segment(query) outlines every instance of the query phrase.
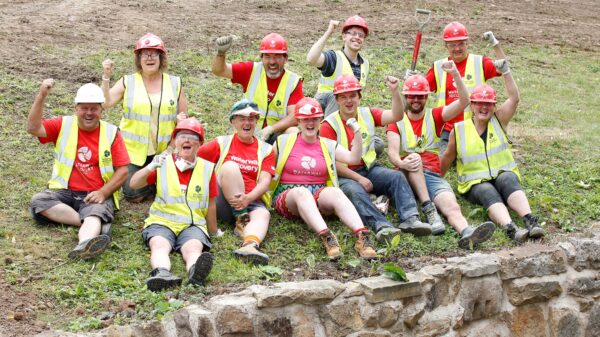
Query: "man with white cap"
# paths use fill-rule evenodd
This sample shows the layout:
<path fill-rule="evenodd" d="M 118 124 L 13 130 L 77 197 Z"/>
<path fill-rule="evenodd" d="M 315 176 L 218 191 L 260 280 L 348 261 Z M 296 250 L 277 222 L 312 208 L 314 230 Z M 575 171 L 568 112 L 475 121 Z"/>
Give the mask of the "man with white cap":
<path fill-rule="evenodd" d="M 55 83 L 53 79 L 44 79 L 29 113 L 27 127 L 27 131 L 38 138 L 41 144 L 55 143 L 54 164 L 51 178 L 46 190 L 33 196 L 30 206 L 31 215 L 39 223 L 55 222 L 80 227 L 78 245 L 67 255 L 72 259 L 89 259 L 99 255 L 107 249 L 110 243 L 110 237 L 105 229 L 109 228 L 114 216 L 114 210 L 118 208 L 118 190 L 127 178 L 127 166 L 130 161 L 122 138 L 117 127 L 109 123 L 100 120 L 105 99 L 101 88 L 91 83 L 85 84 L 79 89 L 75 98 L 75 115 L 42 119 L 44 105 L 47 96 Z"/>

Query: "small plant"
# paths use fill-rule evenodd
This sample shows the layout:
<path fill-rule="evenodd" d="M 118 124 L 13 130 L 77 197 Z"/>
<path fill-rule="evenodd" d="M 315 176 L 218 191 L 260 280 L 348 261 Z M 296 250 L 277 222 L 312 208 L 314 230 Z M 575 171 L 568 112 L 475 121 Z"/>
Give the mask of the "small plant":
<path fill-rule="evenodd" d="M 260 266 L 259 269 L 263 275 L 264 278 L 268 281 L 276 281 L 280 279 L 282 274 L 283 274 L 283 270 L 281 268 L 274 266 L 268 265 L 264 265 L 266 266 Z"/>
<path fill-rule="evenodd" d="M 406 273 L 403 269 L 403 268 L 399 266 L 392 263 L 387 263 L 383 265 L 384 271 L 383 275 L 393 280 L 398 281 L 407 282 L 408 278 L 406 277 Z"/>

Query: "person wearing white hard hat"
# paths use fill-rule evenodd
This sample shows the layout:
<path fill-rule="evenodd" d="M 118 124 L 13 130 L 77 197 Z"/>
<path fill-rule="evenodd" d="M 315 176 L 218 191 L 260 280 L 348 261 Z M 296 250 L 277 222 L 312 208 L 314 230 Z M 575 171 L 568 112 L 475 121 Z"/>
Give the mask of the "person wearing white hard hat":
<path fill-rule="evenodd" d="M 300 99 L 304 97 L 302 87 L 303 80 L 300 76 L 285 68 L 288 58 L 288 45 L 286 41 L 280 34 L 270 33 L 263 38 L 260 45 L 260 62 L 240 62 L 232 64 L 226 62 L 226 53 L 231 47 L 233 40 L 232 36 L 219 37 L 216 41 L 217 53 L 213 59 L 212 72 L 218 76 L 230 79 L 232 83 L 242 85 L 244 97 L 257 104 L 260 114 L 256 129 L 257 135 L 262 140 L 272 144 L 280 133 L 294 133 L 298 131 L 294 117 L 294 106 Z"/>
<path fill-rule="evenodd" d="M 42 225 L 52 222 L 80 227 L 78 245 L 67 255 L 73 259 L 89 259 L 97 256 L 106 250 L 110 243 L 109 229 L 114 217 L 114 212 L 118 207 L 118 191 L 127 177 L 127 167 L 129 159 L 123 140 L 117 127 L 101 120 L 104 96 L 100 87 L 90 82 L 80 87 L 75 98 L 75 114 L 70 116 L 42 119 L 43 109 L 47 96 L 55 83 L 53 79 L 45 79 L 42 84 L 28 115 L 27 131 L 38 138 L 41 144 L 55 143 L 54 164 L 51 177 L 46 190 L 33 196 L 29 208 L 34 220 Z"/>
<path fill-rule="evenodd" d="M 158 36 L 149 33 L 139 38 L 135 45 L 134 52 L 137 71 L 133 74 L 123 76 L 110 88 L 110 81 L 113 70 L 113 63 L 109 58 L 103 61 L 102 87 L 106 100 L 102 107 L 110 108 L 122 101 L 123 115 L 119 126 L 123 136 L 131 161 L 129 168 L 128 179 L 123 187 L 123 194 L 128 201 L 137 202 L 152 198 L 155 192 L 155 185 L 149 185 L 139 189 L 130 189 L 129 182 L 132 175 L 150 163 L 155 155 L 159 155 L 169 146 L 176 123 L 188 117 L 187 112 L 187 100 L 183 86 L 179 77 L 166 73 L 167 67 L 167 57 L 165 44 Z"/>

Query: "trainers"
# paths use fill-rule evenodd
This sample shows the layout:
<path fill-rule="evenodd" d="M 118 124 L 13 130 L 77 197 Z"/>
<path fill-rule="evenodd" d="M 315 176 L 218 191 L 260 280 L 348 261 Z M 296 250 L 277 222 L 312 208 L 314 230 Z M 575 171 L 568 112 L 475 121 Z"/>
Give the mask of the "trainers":
<path fill-rule="evenodd" d="M 355 243 L 354 247 L 361 257 L 368 260 L 372 259 L 377 258 L 377 254 L 371 241 L 369 237 L 369 232 L 364 230 L 357 233 L 357 239 Z"/>
<path fill-rule="evenodd" d="M 250 217 L 248 212 L 246 212 L 239 215 L 235 218 L 235 225 L 234 234 L 241 238 L 243 238 L 244 234 L 244 230 L 246 226 L 250 221 Z"/>
<path fill-rule="evenodd" d="M 175 276 L 170 273 L 170 271 L 164 268 L 156 268 L 150 272 L 150 277 L 146 280 L 146 284 L 149 290 L 156 292 L 164 289 L 179 286 L 183 280 L 179 277 Z"/>
<path fill-rule="evenodd" d="M 520 243 L 525 241 L 528 239 L 529 231 L 525 229 L 517 227 L 511 222 L 507 226 L 505 230 L 507 236 L 511 239 L 515 241 Z"/>
<path fill-rule="evenodd" d="M 105 251 L 108 247 L 111 241 L 109 236 L 105 234 L 102 234 L 98 236 L 84 241 L 78 244 L 68 255 L 69 258 L 74 259 L 80 259 L 85 260 L 90 259 L 99 255 Z"/>
<path fill-rule="evenodd" d="M 524 217 L 523 219 L 526 225 L 529 232 L 529 238 L 534 238 L 534 239 L 543 237 L 545 234 L 544 229 L 540 227 L 538 223 L 539 219 L 535 216 L 531 215 L 532 216 Z"/>
<path fill-rule="evenodd" d="M 203 252 L 192 266 L 189 271 L 189 277 L 188 282 L 195 285 L 203 285 L 206 278 L 210 272 L 212 268 L 214 259 L 212 254 L 209 252 Z"/>
<path fill-rule="evenodd" d="M 386 226 L 388 227 L 381 227 L 379 231 L 377 231 L 376 236 L 377 241 L 382 242 L 392 239 L 396 235 L 400 234 L 401 230 L 391 226 Z"/>
<path fill-rule="evenodd" d="M 328 231 L 319 235 L 319 236 L 323 243 L 325 247 L 326 251 L 327 254 L 330 259 L 334 259 L 339 257 L 341 256 L 341 252 L 339 244 L 336 237 L 333 232 L 332 233 L 329 229 Z"/>
<path fill-rule="evenodd" d="M 488 240 L 491 238 L 495 230 L 495 226 L 493 222 L 489 221 L 483 223 L 477 227 L 469 226 L 464 229 L 461 234 L 461 237 L 458 242 L 458 246 L 463 249 L 471 249 L 471 247 L 475 248 L 479 244 Z"/>
<path fill-rule="evenodd" d="M 416 215 L 411 217 L 410 217 L 401 223 L 398 227 L 404 232 L 413 234 L 415 236 L 424 236 L 432 234 L 432 229 L 430 224 L 421 222 Z"/>
<path fill-rule="evenodd" d="M 243 246 L 233 252 L 235 256 L 246 262 L 252 263 L 256 265 L 266 265 L 269 260 L 269 256 L 258 249 L 258 245 L 254 242 Z"/>
<path fill-rule="evenodd" d="M 433 235 L 439 235 L 445 233 L 445 227 L 443 222 L 433 202 L 430 203 L 422 209 L 426 216 L 428 222 L 431 226 L 431 230 Z"/>

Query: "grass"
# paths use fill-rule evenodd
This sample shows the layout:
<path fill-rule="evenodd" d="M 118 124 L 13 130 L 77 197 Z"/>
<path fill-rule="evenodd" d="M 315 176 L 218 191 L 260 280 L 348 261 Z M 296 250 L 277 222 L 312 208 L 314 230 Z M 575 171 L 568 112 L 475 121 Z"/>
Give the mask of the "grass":
<path fill-rule="evenodd" d="M 65 256 L 76 244 L 76 229 L 63 226 L 41 227 L 33 224 L 26 210 L 31 196 L 45 187 L 52 166 L 52 147 L 41 145 L 25 132 L 26 117 L 42 79 L 8 73 L 0 67 L 0 168 L 4 175 L 0 183 L 0 245 L 6 280 L 17 290 L 37 293 L 41 301 L 53 303 L 58 310 L 38 311 L 38 318 L 50 323 L 52 327 L 76 331 L 101 328 L 103 314 L 109 311 L 115 324 L 158 318 L 188 303 L 200 302 L 207 296 L 258 282 L 331 277 L 350 279 L 379 272 L 382 262 L 405 263 L 409 257 L 460 255 L 457 246 L 458 235 L 451 230 L 439 237 L 416 238 L 402 234 L 397 245 L 378 245 L 383 260 L 370 264 L 359 260 L 353 250 L 354 241 L 348 230 L 336 220 L 330 222 L 346 254 L 336 262 L 328 261 L 320 242 L 301 221 L 290 221 L 274 215 L 263 250 L 271 257 L 270 268 L 258 268 L 246 265 L 233 258 L 231 252 L 239 243 L 231 228 L 220 224 L 226 236 L 214 240 L 215 265 L 206 288 L 185 287 L 162 293 L 153 293 L 146 290 L 144 281 L 150 269 L 148 252 L 141 241 L 140 231 L 149 204 L 133 206 L 125 202 L 114 224 L 114 244 L 108 252 L 89 262 L 71 262 Z M 600 117 L 592 108 L 600 105 L 600 96 L 591 94 L 600 91 L 600 63 L 595 55 L 568 49 L 510 46 L 506 48 L 522 97 L 518 113 L 509 128 L 524 182 L 534 212 L 540 214 L 550 235 L 582 230 L 600 218 L 600 167 L 599 134 L 593 126 L 600 124 Z M 207 139 L 231 132 L 226 115 L 231 104 L 242 96 L 239 88 L 209 73 L 212 56 L 189 50 L 170 52 L 170 72 L 182 76 L 189 102 L 189 111 L 207 123 Z M 113 81 L 132 70 L 132 57 L 128 51 L 88 51 L 82 58 L 79 51 L 49 47 L 39 49 L 53 59 L 68 59 L 73 71 L 53 76 L 59 80 L 48 99 L 45 110 L 52 116 L 71 114 L 74 92 L 84 81 L 100 79 L 102 59 L 109 55 L 116 63 Z M 403 74 L 410 61 L 409 52 L 384 46 L 374 46 L 365 51 L 372 64 L 369 87 L 364 94 L 364 105 L 389 107 L 390 96 L 382 81 L 384 74 Z M 305 76 L 305 94 L 311 96 L 316 90 L 318 72 L 304 63 L 304 54 L 294 51 L 290 55 L 289 68 Z M 459 198 L 464 213 L 473 224 L 486 220 L 485 211 Z M 499 230 L 482 248 L 490 251 L 511 245 Z M 436 55 L 446 55 L 441 47 L 434 45 L 418 68 L 423 72 Z M 255 50 L 237 50 L 228 56 L 228 60 L 247 60 L 256 58 Z M 173 271 L 180 276 L 186 275 L 180 255 L 172 255 Z M 120 117 L 120 106 L 105 112 L 105 119 L 117 124 Z M 493 79 L 492 84 L 504 96 L 501 82 Z M 486 46 L 475 44 L 473 51 L 490 50 Z M 452 173 L 448 179 L 455 185 L 455 177 Z M 398 221 L 393 211 L 389 218 Z"/>

